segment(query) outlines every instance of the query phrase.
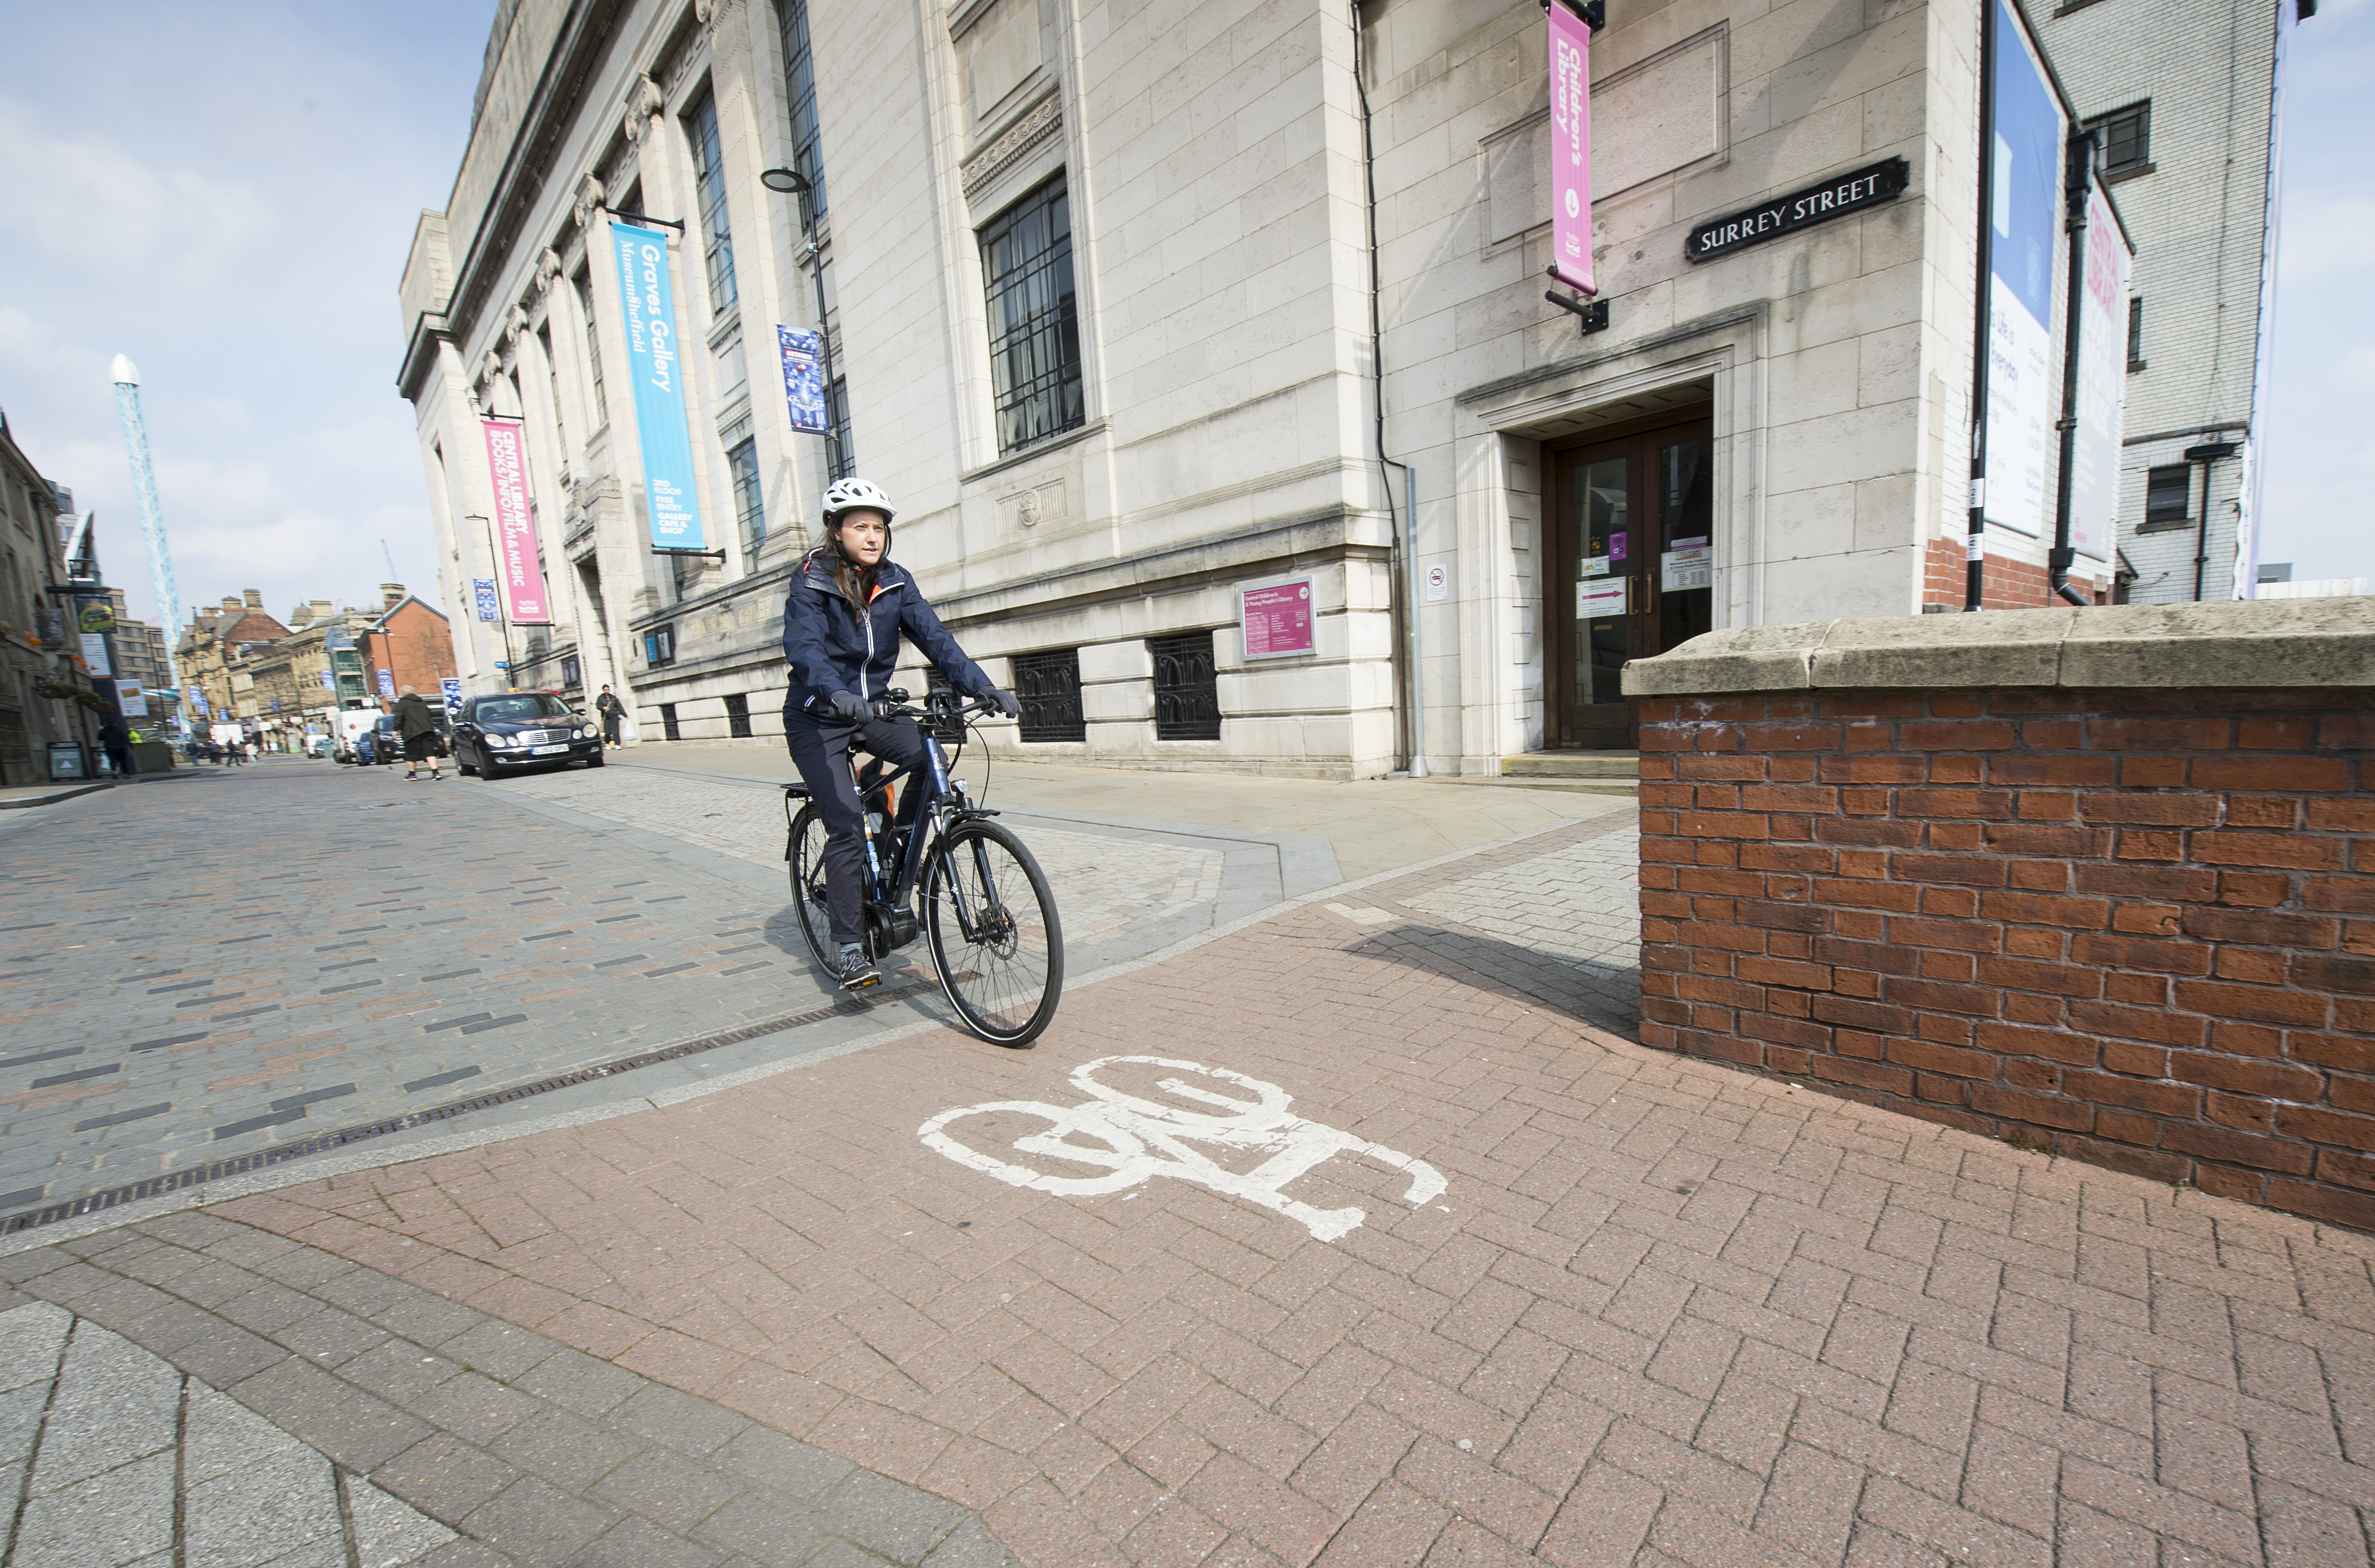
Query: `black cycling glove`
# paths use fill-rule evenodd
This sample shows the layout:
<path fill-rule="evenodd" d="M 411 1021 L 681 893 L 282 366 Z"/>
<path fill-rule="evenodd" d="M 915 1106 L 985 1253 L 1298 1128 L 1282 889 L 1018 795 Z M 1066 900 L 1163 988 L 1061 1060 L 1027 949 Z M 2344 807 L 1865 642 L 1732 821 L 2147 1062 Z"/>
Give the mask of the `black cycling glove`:
<path fill-rule="evenodd" d="M 996 703 L 1004 715 L 1010 718 L 1020 718 L 1022 712 L 1022 706 L 1017 696 L 1010 690 L 992 689 L 986 696 Z"/>
<path fill-rule="evenodd" d="M 854 721 L 859 718 L 866 708 L 857 696 L 846 690 L 834 690 L 828 700 L 830 708 L 837 717 L 845 721 Z"/>

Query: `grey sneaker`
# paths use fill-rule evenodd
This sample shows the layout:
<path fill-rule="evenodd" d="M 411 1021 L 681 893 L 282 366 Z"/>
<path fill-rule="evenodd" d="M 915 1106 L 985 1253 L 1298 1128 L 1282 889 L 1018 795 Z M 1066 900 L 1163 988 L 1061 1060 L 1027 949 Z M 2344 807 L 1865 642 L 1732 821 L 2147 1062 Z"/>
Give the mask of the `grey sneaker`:
<path fill-rule="evenodd" d="M 832 972 L 839 986 L 845 990 L 856 990 L 880 984 L 880 969 L 859 950 L 844 952 L 833 966 Z"/>

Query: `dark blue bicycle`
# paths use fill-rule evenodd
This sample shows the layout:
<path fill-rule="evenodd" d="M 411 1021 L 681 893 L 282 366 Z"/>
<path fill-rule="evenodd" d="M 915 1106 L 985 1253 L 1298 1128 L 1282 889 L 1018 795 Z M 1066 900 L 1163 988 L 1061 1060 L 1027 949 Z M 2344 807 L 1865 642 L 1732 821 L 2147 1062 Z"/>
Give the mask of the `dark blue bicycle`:
<path fill-rule="evenodd" d="M 951 780 L 943 735 L 962 752 L 974 718 L 994 711 L 994 703 L 934 691 L 921 708 L 908 705 L 908 692 L 893 689 L 878 706 L 882 716 L 920 720 L 926 743 L 922 766 L 893 771 L 872 760 L 855 774 L 866 831 L 863 943 L 868 959 L 877 962 L 924 936 L 940 985 L 967 1030 L 996 1044 L 1026 1046 L 1046 1028 L 1056 1010 L 1063 982 L 1063 941 L 1053 894 L 1036 860 L 1014 834 L 968 797 L 963 782 Z M 804 783 L 785 786 L 791 890 L 806 940 L 821 965 L 831 971 L 839 950 L 831 935 L 824 865 L 825 824 Z"/>

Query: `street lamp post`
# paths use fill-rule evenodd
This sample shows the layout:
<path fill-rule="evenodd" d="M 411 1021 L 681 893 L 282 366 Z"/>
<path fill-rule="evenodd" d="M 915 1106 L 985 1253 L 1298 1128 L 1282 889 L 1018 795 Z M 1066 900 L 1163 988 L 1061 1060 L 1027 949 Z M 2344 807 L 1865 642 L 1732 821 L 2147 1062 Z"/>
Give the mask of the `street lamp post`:
<path fill-rule="evenodd" d="M 816 294 L 817 325 L 825 407 L 826 483 L 832 481 L 835 442 L 833 399 L 834 376 L 821 253 L 814 230 L 814 214 L 809 198 L 813 188 L 807 177 L 791 169 L 778 168 L 762 171 L 760 183 L 773 193 L 800 196 L 801 233 L 804 243 L 802 258 L 811 268 Z"/>

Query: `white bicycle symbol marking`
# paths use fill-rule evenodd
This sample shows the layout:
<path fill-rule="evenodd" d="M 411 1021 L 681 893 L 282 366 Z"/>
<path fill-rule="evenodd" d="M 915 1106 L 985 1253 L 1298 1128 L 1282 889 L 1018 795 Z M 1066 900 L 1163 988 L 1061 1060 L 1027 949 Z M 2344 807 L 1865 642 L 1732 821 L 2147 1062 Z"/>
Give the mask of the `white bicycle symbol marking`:
<path fill-rule="evenodd" d="M 1062 1196 L 1093 1196 L 1121 1191 L 1158 1175 L 1196 1182 L 1294 1219 L 1317 1240 L 1332 1243 L 1363 1223 L 1366 1212 L 1356 1206 L 1322 1210 L 1284 1196 L 1282 1188 L 1339 1153 L 1369 1156 L 1412 1177 L 1403 1200 L 1416 1208 L 1446 1192 L 1446 1178 L 1426 1161 L 1291 1113 L 1288 1092 L 1274 1084 L 1188 1061 L 1148 1055 L 1117 1055 L 1090 1061 L 1069 1075 L 1074 1087 L 1093 1098 L 1070 1108 L 1027 1101 L 992 1102 L 944 1111 L 917 1129 L 923 1142 L 954 1161 L 1015 1186 Z M 973 1149 L 944 1130 L 963 1118 L 998 1112 L 1044 1118 L 1047 1128 L 1012 1139 L 1013 1150 L 1105 1169 L 1105 1175 L 1052 1175 Z M 1156 1080 L 1160 1090 L 1223 1111 L 1208 1114 L 1141 1099 L 1094 1081 L 1097 1069 L 1121 1064 L 1167 1067 L 1238 1086 L 1256 1095 L 1252 1102 L 1172 1077 Z M 1270 1155 L 1248 1173 L 1231 1172 L 1190 1146 L 1197 1144 Z"/>

